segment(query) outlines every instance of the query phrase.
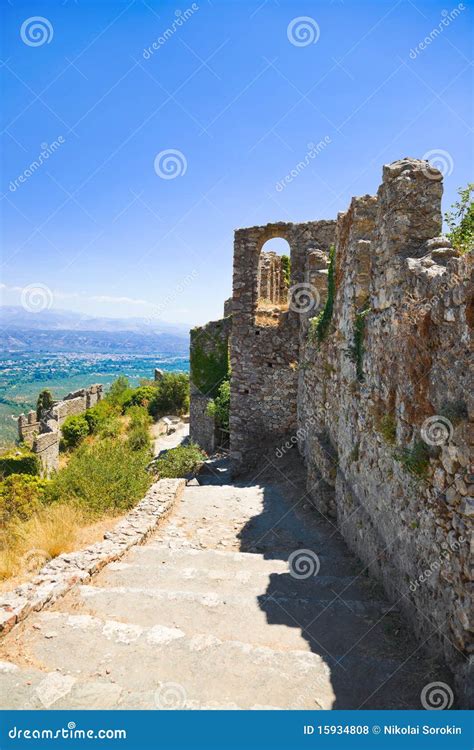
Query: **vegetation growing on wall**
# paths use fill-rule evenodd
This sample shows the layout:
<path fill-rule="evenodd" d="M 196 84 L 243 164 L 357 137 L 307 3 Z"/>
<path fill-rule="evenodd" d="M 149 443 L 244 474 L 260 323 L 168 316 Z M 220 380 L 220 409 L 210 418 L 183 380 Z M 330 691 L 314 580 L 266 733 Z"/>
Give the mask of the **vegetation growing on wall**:
<path fill-rule="evenodd" d="M 191 333 L 191 352 L 190 359 L 191 379 L 194 385 L 204 394 L 212 397 L 216 396 L 220 385 L 222 381 L 228 378 L 229 370 L 229 361 L 228 342 L 215 335 L 211 351 L 208 353 L 199 339 L 203 335 L 201 331 L 194 329 Z M 206 334 L 206 341 L 208 341 L 210 334 Z"/>
<path fill-rule="evenodd" d="M 289 255 L 281 255 L 281 266 L 285 285 L 289 287 L 290 283 L 291 269 L 291 261 Z"/>
<path fill-rule="evenodd" d="M 394 458 L 402 464 L 406 471 L 420 479 L 426 479 L 429 466 L 429 453 L 426 444 L 421 440 L 417 440 L 412 447 L 406 447 L 397 449 L 394 454 Z"/>
<path fill-rule="evenodd" d="M 320 344 L 327 336 L 332 318 L 333 312 L 335 293 L 335 246 L 331 245 L 329 252 L 329 261 L 327 283 L 327 298 L 323 310 L 314 318 L 310 320 L 308 336 L 310 342 Z"/>
<path fill-rule="evenodd" d="M 365 318 L 370 311 L 370 307 L 363 307 L 365 308 L 356 313 L 354 324 L 354 334 L 353 343 L 350 349 L 350 355 L 352 360 L 356 366 L 356 376 L 358 381 L 362 382 L 364 378 L 363 367 L 364 344 L 365 324 Z"/>
<path fill-rule="evenodd" d="M 452 205 L 451 210 L 446 213 L 445 218 L 449 228 L 448 236 L 452 244 L 459 252 L 464 253 L 470 252 L 474 250 L 474 202 L 471 197 L 474 193 L 474 183 L 470 183 L 464 188 L 458 188 L 459 200 Z"/>
<path fill-rule="evenodd" d="M 230 400 L 230 381 L 226 380 L 220 385 L 216 397 L 207 405 L 207 412 L 209 416 L 214 417 L 215 421 L 217 427 L 225 432 L 229 432 Z"/>

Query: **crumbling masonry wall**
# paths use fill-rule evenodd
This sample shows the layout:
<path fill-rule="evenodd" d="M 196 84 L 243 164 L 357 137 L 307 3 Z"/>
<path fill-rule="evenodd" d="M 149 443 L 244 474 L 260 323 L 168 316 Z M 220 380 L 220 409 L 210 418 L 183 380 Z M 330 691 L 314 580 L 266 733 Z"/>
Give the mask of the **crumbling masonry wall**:
<path fill-rule="evenodd" d="M 19 440 L 29 446 L 33 452 L 37 454 L 43 475 L 48 476 L 59 467 L 59 452 L 60 430 L 62 424 L 67 417 L 84 413 L 88 409 L 98 403 L 102 397 L 102 385 L 96 384 L 83 389 L 67 394 L 63 400 L 56 401 L 48 412 L 43 413 L 38 421 L 36 411 L 30 411 L 27 415 L 21 414 L 18 419 L 18 430 Z"/>
<path fill-rule="evenodd" d="M 297 399 L 300 313 L 312 304 L 307 295 L 308 257 L 311 253 L 321 251 L 327 254 L 335 233 L 335 221 L 321 221 L 297 224 L 280 223 L 237 230 L 235 234 L 232 315 L 231 356 L 231 392 L 230 439 L 231 457 L 235 467 L 246 468 L 254 463 L 263 445 L 267 442 L 295 430 L 297 425 Z M 276 323 L 272 320 L 269 326 L 257 313 L 261 283 L 259 275 L 261 248 L 268 240 L 277 237 L 287 240 L 291 251 L 290 260 L 291 266 L 289 308 L 279 313 Z"/>
<path fill-rule="evenodd" d="M 469 386 L 468 351 L 473 310 L 469 303 L 470 258 L 458 254 L 441 234 L 442 177 L 423 162 L 405 159 L 384 167 L 383 182 L 376 197 L 354 198 L 347 212 L 338 216 L 336 246 L 336 290 L 332 320 L 327 338 L 319 345 L 308 339 L 308 323 L 301 321 L 301 364 L 298 394 L 298 437 L 307 468 L 307 487 L 318 510 L 335 520 L 346 541 L 381 581 L 396 606 L 406 615 L 424 645 L 443 656 L 455 675 L 459 705 L 469 705 L 470 609 L 471 605 L 469 560 L 473 515 L 472 423 L 474 412 Z"/>

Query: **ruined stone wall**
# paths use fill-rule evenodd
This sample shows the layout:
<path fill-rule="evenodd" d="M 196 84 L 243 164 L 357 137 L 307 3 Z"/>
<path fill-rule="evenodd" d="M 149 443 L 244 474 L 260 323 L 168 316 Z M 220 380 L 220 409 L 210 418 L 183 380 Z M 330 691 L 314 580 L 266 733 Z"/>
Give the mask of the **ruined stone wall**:
<path fill-rule="evenodd" d="M 27 444 L 33 452 L 37 454 L 40 461 L 42 475 L 48 476 L 59 467 L 59 451 L 60 429 L 66 417 L 81 414 L 102 400 L 103 385 L 97 384 L 68 394 L 63 399 L 54 403 L 50 411 L 41 415 L 41 419 L 37 420 L 36 411 L 30 411 L 25 417 L 24 413 L 18 417 L 18 427 L 19 441 Z"/>
<path fill-rule="evenodd" d="M 207 452 L 211 452 L 218 446 L 219 434 L 213 417 L 207 414 L 207 406 L 217 394 L 219 387 L 224 380 L 228 378 L 229 368 L 229 341 L 232 323 L 232 317 L 226 317 L 221 320 L 211 322 L 201 327 L 194 328 L 191 332 L 190 355 L 190 438 Z"/>
<path fill-rule="evenodd" d="M 326 339 L 319 343 L 309 340 L 311 323 L 301 319 L 301 362 L 298 393 L 298 438 L 307 468 L 307 487 L 315 505 L 324 515 L 335 519 L 346 541 L 381 581 L 397 607 L 410 620 L 421 641 L 436 653 L 442 653 L 456 676 L 459 702 L 467 706 L 469 635 L 469 547 L 472 530 L 474 477 L 469 461 L 474 411 L 469 389 L 468 352 L 472 308 L 468 305 L 470 259 L 460 256 L 441 235 L 442 177 L 424 162 L 402 160 L 384 168 L 383 181 L 377 196 L 353 199 L 348 211 L 338 216 L 336 248 L 336 290 L 332 320 Z"/>
<path fill-rule="evenodd" d="M 307 281 L 307 258 L 312 252 L 321 251 L 326 254 L 334 239 L 335 221 L 321 221 L 298 224 L 281 223 L 236 230 L 234 243 L 233 316 L 231 343 L 231 456 L 235 469 L 245 468 L 255 462 L 259 452 L 266 441 L 295 430 L 297 422 L 297 399 L 300 313 L 314 306 L 314 299 Z M 291 266 L 289 310 L 277 313 L 277 319 L 266 321 L 257 315 L 261 285 L 259 272 L 261 248 L 266 241 L 278 237 L 286 239 L 291 249 Z"/>

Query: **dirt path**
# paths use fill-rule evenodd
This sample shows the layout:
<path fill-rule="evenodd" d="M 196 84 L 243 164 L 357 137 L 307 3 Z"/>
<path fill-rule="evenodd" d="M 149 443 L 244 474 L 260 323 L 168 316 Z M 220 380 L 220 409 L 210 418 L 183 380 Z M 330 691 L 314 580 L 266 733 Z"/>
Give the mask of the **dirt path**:
<path fill-rule="evenodd" d="M 291 708 L 298 709 L 341 708 L 420 708 L 421 687 L 447 676 L 425 657 L 400 622 L 396 613 L 350 552 L 333 526 L 320 518 L 309 504 L 294 468 L 263 471 L 249 482 L 231 482 L 225 462 L 213 462 L 207 474 L 187 486 L 181 503 L 145 545 L 131 549 L 119 562 L 107 565 L 89 585 L 79 586 L 50 609 L 32 614 L 4 639 L 0 659 L 0 687 L 4 708 Z"/>

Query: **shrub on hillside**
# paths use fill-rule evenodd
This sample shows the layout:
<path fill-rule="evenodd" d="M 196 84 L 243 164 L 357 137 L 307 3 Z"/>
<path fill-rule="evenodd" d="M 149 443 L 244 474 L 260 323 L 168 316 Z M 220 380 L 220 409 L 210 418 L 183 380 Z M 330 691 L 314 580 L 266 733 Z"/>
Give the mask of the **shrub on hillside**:
<path fill-rule="evenodd" d="M 195 472 L 205 460 L 206 456 L 196 444 L 192 444 L 179 446 L 173 449 L 168 450 L 165 454 L 154 462 L 153 466 L 157 473 L 159 478 L 173 478 L 184 477 Z"/>
<path fill-rule="evenodd" d="M 89 433 L 89 425 L 85 415 L 80 415 L 70 416 L 66 418 L 61 428 L 63 446 L 67 449 L 75 448 Z"/>
<path fill-rule="evenodd" d="M 3 453 L 0 457 L 0 479 L 7 477 L 13 474 L 35 475 L 39 474 L 39 464 L 37 456 L 25 447 L 19 447 Z"/>
<path fill-rule="evenodd" d="M 151 481 L 146 469 L 150 459 L 149 452 L 145 450 L 134 450 L 124 441 L 106 439 L 92 444 L 83 444 L 72 454 L 68 463 L 56 476 L 52 483 L 52 496 L 54 500 L 72 501 L 96 516 L 107 511 L 118 512 L 129 509 L 144 495 Z"/>
<path fill-rule="evenodd" d="M 3 525 L 9 523 L 14 518 L 25 520 L 29 518 L 42 507 L 47 498 L 47 491 L 51 481 L 39 477 L 25 474 L 13 474 L 0 483 L 0 524 Z"/>
<path fill-rule="evenodd" d="M 111 403 L 106 400 L 100 400 L 97 404 L 86 411 L 84 416 L 88 424 L 90 434 L 97 434 L 106 427 L 107 423 L 114 420 L 117 416 L 119 412 Z"/>
<path fill-rule="evenodd" d="M 133 390 L 130 386 L 128 378 L 126 376 L 120 375 L 111 385 L 106 397 L 107 402 L 120 410 L 122 409 L 125 402 L 128 398 Z"/>
<path fill-rule="evenodd" d="M 144 385 L 141 385 L 130 391 L 130 392 L 123 404 L 124 410 L 128 411 L 131 407 L 138 406 L 143 406 L 148 407 L 148 406 L 155 396 L 157 392 L 157 386 L 148 384 Z"/>
<path fill-rule="evenodd" d="M 128 443 L 131 449 L 135 451 L 150 448 L 150 429 L 151 419 L 147 411 L 144 407 L 134 406 L 128 410 L 127 415 L 129 417 L 128 432 Z"/>
<path fill-rule="evenodd" d="M 180 415 L 185 414 L 189 408 L 189 376 L 184 373 L 165 373 L 162 378 L 158 383 L 155 394 L 149 405 L 149 413 L 156 419 L 167 414 Z"/>

